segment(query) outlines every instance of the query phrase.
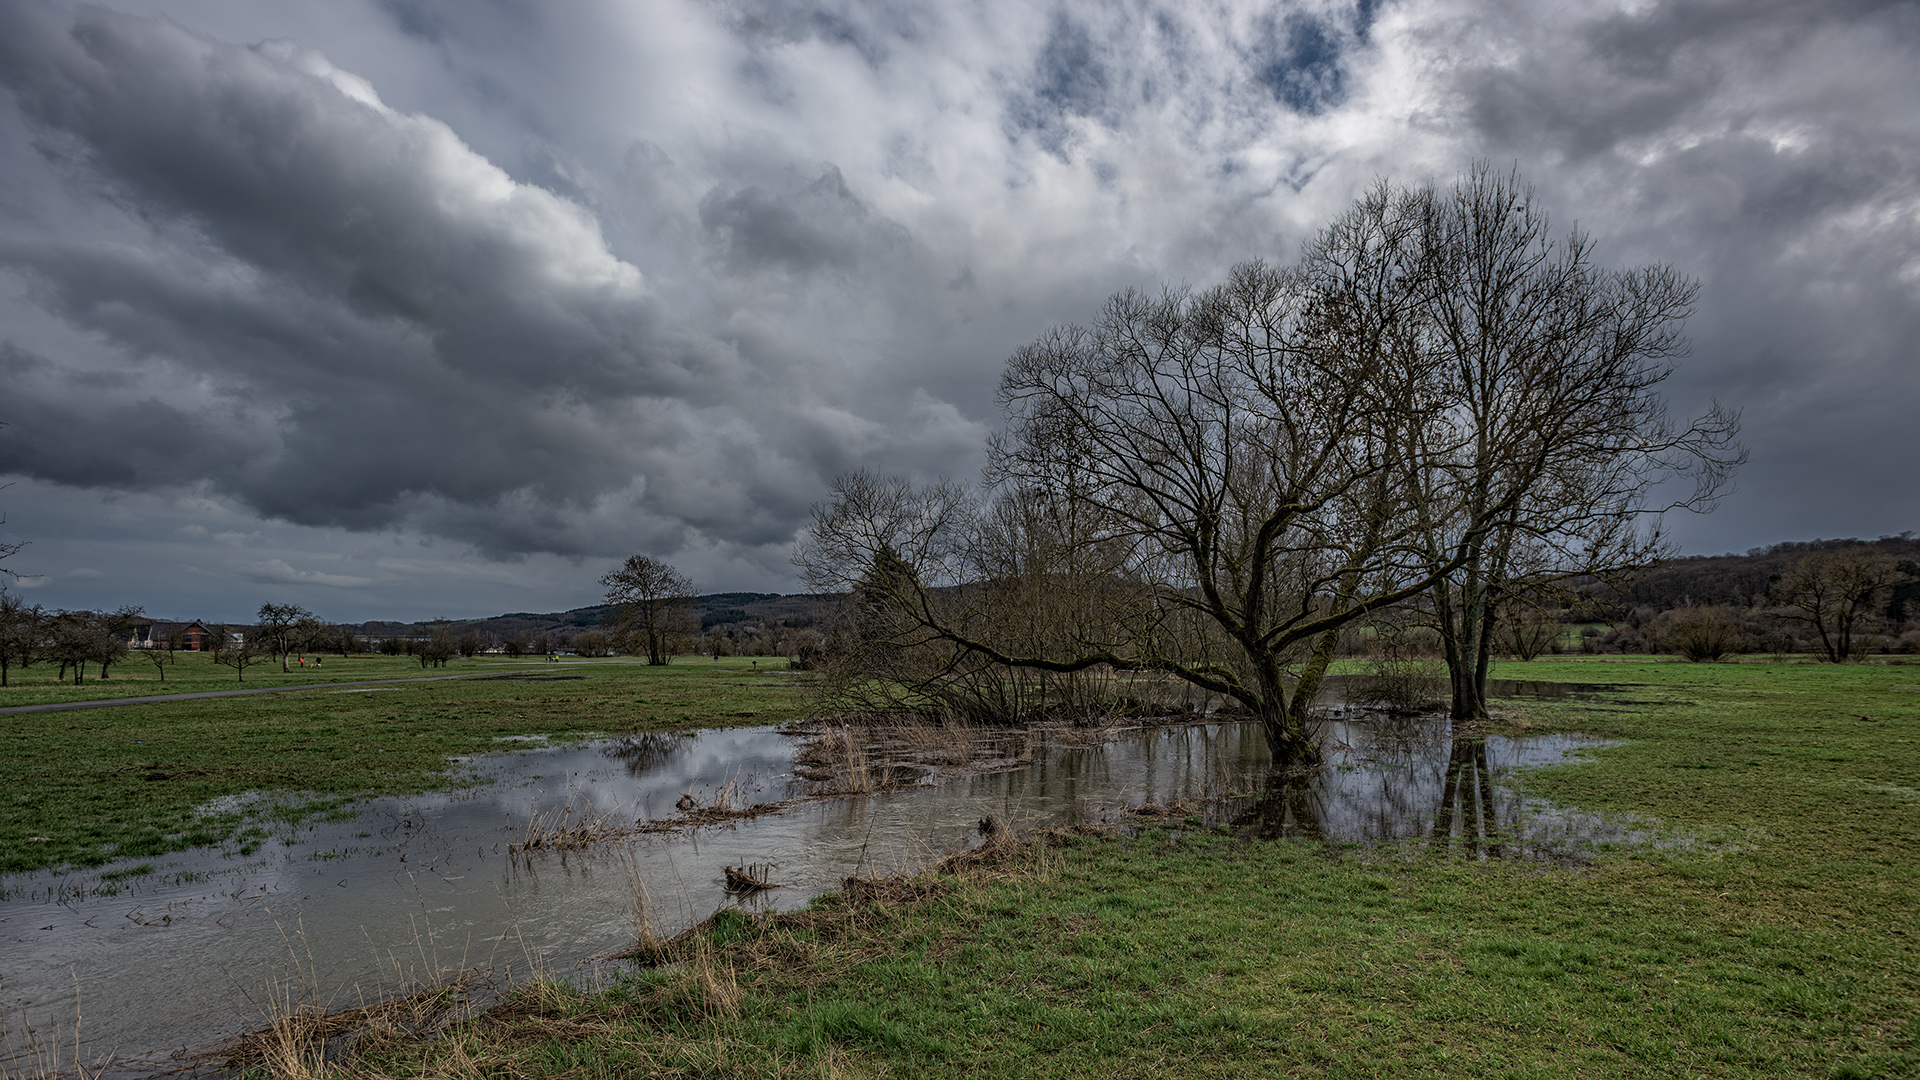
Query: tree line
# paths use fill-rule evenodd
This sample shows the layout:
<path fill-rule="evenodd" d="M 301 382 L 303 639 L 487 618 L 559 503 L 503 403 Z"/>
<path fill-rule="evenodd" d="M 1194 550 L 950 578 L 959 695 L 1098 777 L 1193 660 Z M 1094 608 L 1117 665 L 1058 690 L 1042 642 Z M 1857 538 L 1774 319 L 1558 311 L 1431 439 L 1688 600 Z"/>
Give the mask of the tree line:
<path fill-rule="evenodd" d="M 1580 645 L 1584 652 L 1673 652 L 1693 660 L 1713 660 L 1754 651 L 1781 655 L 1809 653 L 1831 663 L 1846 663 L 1876 652 L 1920 653 L 1920 544 L 1907 536 L 1883 538 L 1877 542 L 1842 541 L 1783 544 L 1737 556 L 1682 560 L 1661 567 L 1616 593 L 1621 599 L 1600 605 L 1601 610 L 1614 609 L 1615 625 L 1608 631 L 1589 630 Z"/>

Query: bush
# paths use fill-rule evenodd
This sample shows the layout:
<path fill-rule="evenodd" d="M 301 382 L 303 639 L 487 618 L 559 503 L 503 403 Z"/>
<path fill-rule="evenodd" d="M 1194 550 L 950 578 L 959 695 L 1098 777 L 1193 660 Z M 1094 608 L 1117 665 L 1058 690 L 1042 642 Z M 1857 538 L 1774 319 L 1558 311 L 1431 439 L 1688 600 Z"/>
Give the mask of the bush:
<path fill-rule="evenodd" d="M 1444 707 L 1443 699 L 1447 685 L 1444 665 L 1438 661 L 1399 657 L 1376 659 L 1368 662 L 1366 672 L 1349 683 L 1349 699 L 1357 703 L 1373 704 L 1395 712 L 1414 713 L 1434 711 Z"/>
<path fill-rule="evenodd" d="M 1723 605 L 1688 605 L 1660 613 L 1648 627 L 1649 635 L 1656 643 L 1692 662 L 1716 662 L 1746 649 L 1749 636 L 1739 613 Z"/>
<path fill-rule="evenodd" d="M 585 630 L 575 635 L 571 643 L 572 652 L 581 657 L 604 657 L 611 654 L 613 645 L 612 638 L 608 633 L 598 630 Z"/>

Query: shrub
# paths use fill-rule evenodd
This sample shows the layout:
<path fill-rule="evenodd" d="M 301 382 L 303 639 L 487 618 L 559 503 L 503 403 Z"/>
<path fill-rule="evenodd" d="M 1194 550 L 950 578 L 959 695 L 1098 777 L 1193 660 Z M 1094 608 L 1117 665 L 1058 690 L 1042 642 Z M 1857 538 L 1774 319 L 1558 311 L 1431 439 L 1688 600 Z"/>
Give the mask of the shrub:
<path fill-rule="evenodd" d="M 1654 641 L 1691 662 L 1716 662 L 1746 649 L 1748 636 L 1738 613 L 1723 605 L 1706 606 L 1689 604 L 1660 614 L 1648 627 Z"/>

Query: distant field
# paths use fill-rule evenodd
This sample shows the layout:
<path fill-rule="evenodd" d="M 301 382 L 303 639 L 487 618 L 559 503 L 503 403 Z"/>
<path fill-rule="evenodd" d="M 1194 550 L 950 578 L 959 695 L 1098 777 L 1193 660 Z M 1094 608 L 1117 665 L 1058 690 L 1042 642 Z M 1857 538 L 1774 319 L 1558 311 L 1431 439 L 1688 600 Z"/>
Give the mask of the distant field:
<path fill-rule="evenodd" d="M 214 664 L 211 653 L 175 652 L 175 661 L 165 667 L 164 677 L 137 651 L 123 662 L 112 666 L 105 681 L 99 678 L 97 665 L 89 664 L 83 683 L 74 686 L 70 672 L 65 680 L 58 679 L 59 665 L 41 662 L 23 670 L 15 667 L 8 674 L 9 685 L 0 691 L 0 707 L 60 701 L 98 699 L 176 693 L 459 673 L 508 665 L 541 665 L 546 659 L 540 656 L 513 658 L 491 656 L 451 660 L 444 669 L 423 668 L 414 657 L 370 654 L 333 655 L 307 654 L 307 666 L 295 665 L 284 675 L 276 659 L 245 668 L 244 680 L 238 679 L 234 669 Z"/>
<path fill-rule="evenodd" d="M 318 812 L 359 794 L 413 792 L 444 785 L 448 757 L 495 749 L 498 736 L 543 733 L 557 736 L 693 729 L 783 722 L 798 716 L 805 700 L 782 661 L 690 659 L 661 669 L 622 659 L 518 666 L 498 661 L 458 661 L 427 673 L 385 658 L 324 665 L 329 680 L 472 672 L 481 678 L 353 690 L 315 689 L 244 697 L 0 717 L 0 872 L 64 865 L 96 865 L 118 855 L 147 855 L 232 841 L 259 823 L 199 811 L 218 797 L 263 791 L 280 797 L 280 813 L 290 818 Z M 159 682 L 121 681 L 117 672 L 104 686 L 119 694 L 158 692 Z M 235 681 L 192 682 L 169 675 L 166 690 L 233 688 Z M 25 686 L 6 705 L 52 699 L 57 688 Z M 274 680 L 247 678 L 247 687 L 285 681 L 273 667 Z"/>

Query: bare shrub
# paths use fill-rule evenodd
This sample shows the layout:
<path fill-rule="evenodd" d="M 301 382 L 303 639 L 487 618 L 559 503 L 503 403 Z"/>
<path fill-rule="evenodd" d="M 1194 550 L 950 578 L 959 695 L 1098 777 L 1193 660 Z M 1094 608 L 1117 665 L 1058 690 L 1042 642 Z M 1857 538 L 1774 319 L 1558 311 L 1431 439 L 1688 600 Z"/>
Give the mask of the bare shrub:
<path fill-rule="evenodd" d="M 1744 651 L 1748 646 L 1749 636 L 1737 612 L 1724 605 L 1697 605 L 1689 604 L 1660 614 L 1648 627 L 1648 635 L 1656 644 L 1680 655 L 1690 662 L 1716 662 Z"/>

